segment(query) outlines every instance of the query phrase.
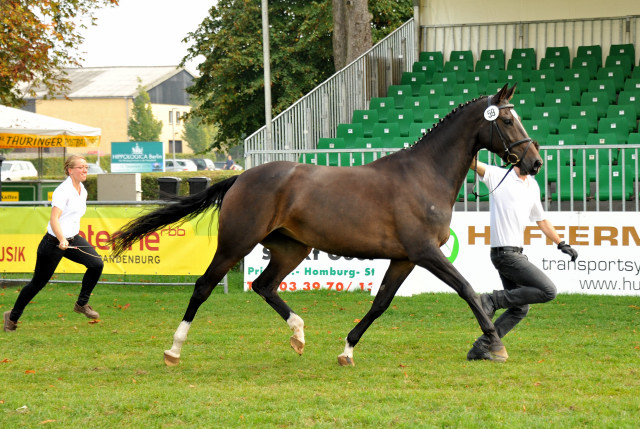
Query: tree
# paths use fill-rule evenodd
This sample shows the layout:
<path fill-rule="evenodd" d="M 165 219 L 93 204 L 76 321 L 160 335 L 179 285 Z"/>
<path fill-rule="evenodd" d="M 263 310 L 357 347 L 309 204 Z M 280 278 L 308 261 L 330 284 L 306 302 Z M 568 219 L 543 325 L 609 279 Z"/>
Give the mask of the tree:
<path fill-rule="evenodd" d="M 193 43 L 181 65 L 202 55 L 205 59 L 198 67 L 200 74 L 188 90 L 200 103 L 193 113 L 199 116 L 205 123 L 218 125 L 218 133 L 214 138 L 212 147 L 219 148 L 240 143 L 242 138 L 264 125 L 264 82 L 261 15 L 260 3 L 256 0 L 219 0 L 195 32 L 188 34 L 184 41 Z M 270 0 L 269 6 L 272 88 L 272 109 L 275 116 L 332 75 L 335 71 L 332 48 L 332 0 Z M 383 37 L 395 28 L 387 25 L 397 22 L 403 22 L 413 15 L 412 0 L 370 0 L 375 5 L 373 19 L 374 36 Z M 385 15 L 380 19 L 379 11 Z"/>
<path fill-rule="evenodd" d="M 193 114 L 189 114 L 183 122 L 184 130 L 182 138 L 186 141 L 188 145 L 194 152 L 199 154 L 207 152 L 212 142 L 217 131 L 215 127 L 211 125 L 203 123 L 202 118 Z M 193 111 L 197 107 L 193 101 L 191 101 L 191 108 Z"/>
<path fill-rule="evenodd" d="M 119 0 L 1 0 L 0 8 L 0 104 L 20 107 L 24 96 L 35 95 L 34 88 L 44 86 L 50 96 L 63 93 L 67 90 L 70 83 L 63 68 L 68 67 L 79 66 L 81 58 L 76 48 L 84 41 L 79 31 L 87 28 L 85 22 L 95 25 L 94 10 L 103 6 L 116 6 Z"/>
<path fill-rule="evenodd" d="M 372 40 L 371 23 L 372 15 L 369 11 L 368 0 L 333 0 L 333 52 L 335 69 L 340 70 L 356 59 L 363 53 L 372 47 Z"/>
<path fill-rule="evenodd" d="M 129 120 L 128 131 L 130 141 L 158 141 L 163 125 L 162 121 L 155 119 L 152 112 L 149 94 L 143 87 L 138 86 L 138 96 L 134 99 L 134 103 L 132 111 L 132 116 Z"/>

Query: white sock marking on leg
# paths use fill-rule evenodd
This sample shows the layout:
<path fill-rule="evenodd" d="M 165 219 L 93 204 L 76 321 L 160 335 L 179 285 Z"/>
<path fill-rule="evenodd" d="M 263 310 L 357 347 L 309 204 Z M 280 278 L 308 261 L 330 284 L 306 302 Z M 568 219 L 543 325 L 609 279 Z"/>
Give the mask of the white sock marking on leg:
<path fill-rule="evenodd" d="M 303 343 L 305 343 L 304 336 L 304 322 L 296 313 L 291 313 L 290 317 L 288 318 L 287 323 L 293 331 L 293 336 Z"/>
<path fill-rule="evenodd" d="M 176 331 L 173 338 L 174 340 L 171 349 L 166 351 L 167 354 L 176 358 L 180 358 L 180 353 L 182 346 L 186 340 L 188 331 L 190 327 L 191 323 L 190 322 L 182 321 Z"/>

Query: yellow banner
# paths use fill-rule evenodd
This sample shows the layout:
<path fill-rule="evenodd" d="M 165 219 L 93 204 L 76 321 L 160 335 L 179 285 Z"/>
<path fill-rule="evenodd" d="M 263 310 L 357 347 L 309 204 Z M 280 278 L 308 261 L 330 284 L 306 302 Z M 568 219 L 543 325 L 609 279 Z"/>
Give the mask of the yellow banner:
<path fill-rule="evenodd" d="M 118 258 L 111 257 L 111 249 L 107 242 L 113 233 L 129 221 L 147 212 L 153 208 L 90 206 L 82 219 L 80 234 L 93 246 L 104 261 L 104 274 L 202 275 L 209 265 L 217 247 L 217 214 L 207 213 L 179 226 L 173 225 L 146 236 Z M 47 207 L 0 207 L 0 272 L 23 273 L 32 273 L 35 266 L 37 248 L 46 230 L 51 209 Z M 55 272 L 60 273 L 83 273 L 86 268 L 64 258 Z"/>
<path fill-rule="evenodd" d="M 100 136 L 79 136 L 57 135 L 49 136 L 43 135 L 21 134 L 0 134 L 0 148 L 31 148 L 42 147 L 46 148 L 65 147 L 97 147 L 100 143 Z"/>

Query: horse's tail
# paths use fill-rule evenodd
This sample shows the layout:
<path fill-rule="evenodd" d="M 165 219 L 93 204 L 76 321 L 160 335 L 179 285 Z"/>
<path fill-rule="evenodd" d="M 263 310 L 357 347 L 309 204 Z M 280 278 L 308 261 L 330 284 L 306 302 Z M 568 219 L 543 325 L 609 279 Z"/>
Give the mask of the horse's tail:
<path fill-rule="evenodd" d="M 132 220 L 113 235 L 109 241 L 113 247 L 112 254 L 117 257 L 142 237 L 147 234 L 184 219 L 183 222 L 193 218 L 213 207 L 219 209 L 227 192 L 239 177 L 233 176 L 209 187 L 200 193 L 186 197 L 177 198 L 175 203 L 169 204 L 141 217 Z"/>

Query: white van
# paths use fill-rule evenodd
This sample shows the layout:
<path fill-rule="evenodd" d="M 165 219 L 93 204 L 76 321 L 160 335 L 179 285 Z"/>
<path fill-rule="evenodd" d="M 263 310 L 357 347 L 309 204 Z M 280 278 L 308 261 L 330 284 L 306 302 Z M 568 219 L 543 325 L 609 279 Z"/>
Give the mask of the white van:
<path fill-rule="evenodd" d="M 22 180 L 23 178 L 30 177 L 37 178 L 38 174 L 37 170 L 32 163 L 28 161 L 24 161 L 6 160 L 2 164 L 0 175 L 2 181 L 11 181 Z"/>

